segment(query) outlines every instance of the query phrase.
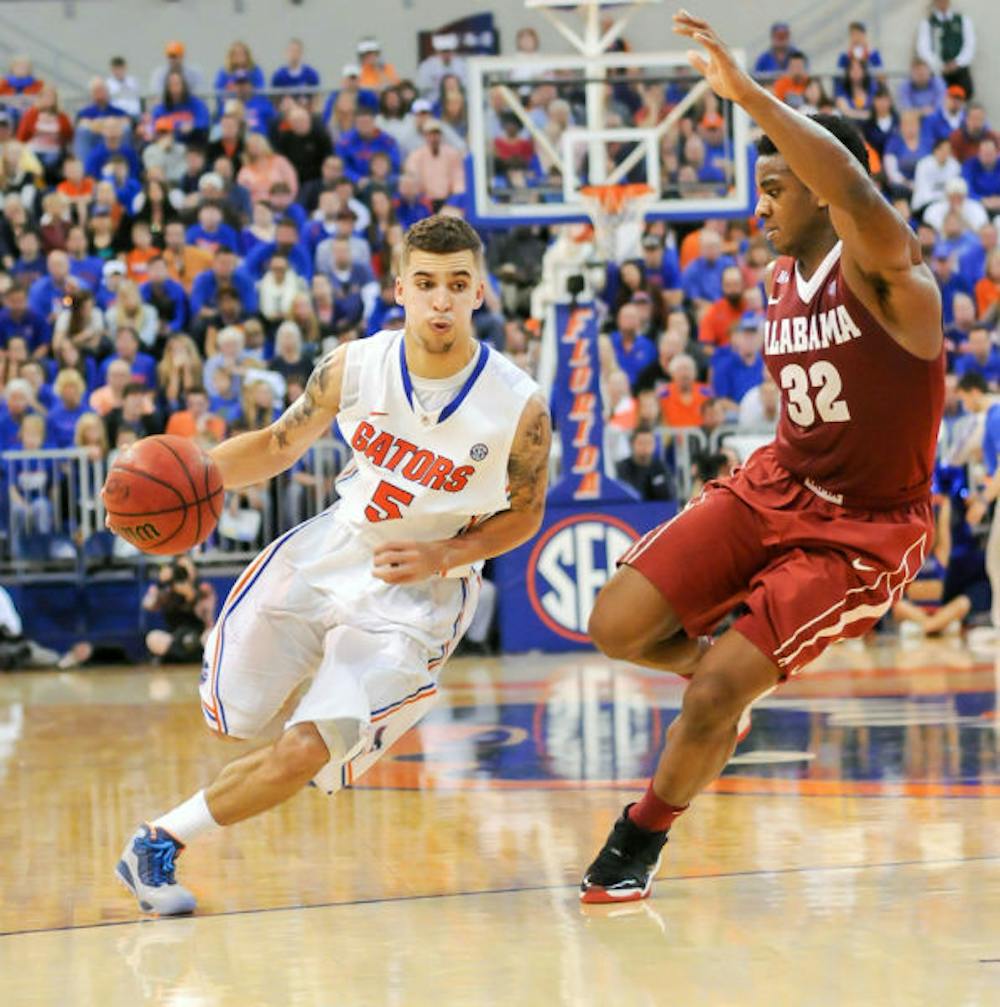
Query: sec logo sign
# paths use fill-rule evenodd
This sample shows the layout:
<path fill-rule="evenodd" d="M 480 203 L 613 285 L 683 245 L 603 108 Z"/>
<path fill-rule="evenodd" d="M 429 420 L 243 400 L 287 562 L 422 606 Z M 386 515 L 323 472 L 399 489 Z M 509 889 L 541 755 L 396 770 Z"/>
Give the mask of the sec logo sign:
<path fill-rule="evenodd" d="M 614 573 L 617 561 L 640 535 L 636 530 L 620 519 L 599 513 L 584 513 L 563 519 L 544 532 L 533 548 L 527 564 L 527 587 L 530 603 L 538 618 L 553 632 L 574 642 L 587 643 L 586 627 L 598 592 Z"/>

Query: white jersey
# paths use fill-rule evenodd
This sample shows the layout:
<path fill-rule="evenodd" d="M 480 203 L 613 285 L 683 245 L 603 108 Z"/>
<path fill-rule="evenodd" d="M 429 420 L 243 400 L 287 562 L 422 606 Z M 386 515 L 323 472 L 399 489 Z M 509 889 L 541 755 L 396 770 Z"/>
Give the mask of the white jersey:
<path fill-rule="evenodd" d="M 337 489 L 341 499 L 335 515 L 371 544 L 388 539 L 432 540 L 450 538 L 509 506 L 507 475 L 509 455 L 523 407 L 539 386 L 505 357 L 482 343 L 465 382 L 442 409 L 428 412 L 422 408 L 406 364 L 403 332 L 383 331 L 348 345 L 337 423 L 354 456 L 338 478 Z M 471 571 L 466 567 L 449 572 L 449 576 L 465 576 Z"/>

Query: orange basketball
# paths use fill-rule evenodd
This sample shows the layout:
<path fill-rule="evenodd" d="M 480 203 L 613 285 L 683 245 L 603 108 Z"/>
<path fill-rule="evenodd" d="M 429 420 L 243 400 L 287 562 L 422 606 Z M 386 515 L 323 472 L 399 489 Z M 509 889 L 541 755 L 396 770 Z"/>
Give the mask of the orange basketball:
<path fill-rule="evenodd" d="M 144 552 L 154 554 L 180 554 L 203 542 L 216 527 L 223 507 L 223 481 L 217 465 L 192 439 L 170 435 L 160 435 L 143 438 L 118 458 L 108 474 L 102 493 L 110 529 Z"/>

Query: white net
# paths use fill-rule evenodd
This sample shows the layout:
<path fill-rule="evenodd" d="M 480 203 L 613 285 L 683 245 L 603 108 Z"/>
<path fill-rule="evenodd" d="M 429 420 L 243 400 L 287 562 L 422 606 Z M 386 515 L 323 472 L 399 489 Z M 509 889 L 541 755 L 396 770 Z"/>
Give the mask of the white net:
<path fill-rule="evenodd" d="M 594 227 L 594 244 L 597 254 L 606 261 L 621 262 L 641 255 L 641 242 L 646 210 L 656 197 L 656 192 L 649 186 L 643 184 L 588 185 L 580 189 L 580 196 Z"/>

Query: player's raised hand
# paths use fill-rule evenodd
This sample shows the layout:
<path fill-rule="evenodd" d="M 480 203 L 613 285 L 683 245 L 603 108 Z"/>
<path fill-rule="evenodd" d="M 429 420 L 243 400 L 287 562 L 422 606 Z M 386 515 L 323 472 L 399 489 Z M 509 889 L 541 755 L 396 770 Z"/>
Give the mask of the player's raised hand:
<path fill-rule="evenodd" d="M 688 50 L 687 56 L 692 67 L 704 76 L 713 90 L 719 97 L 739 102 L 744 94 L 755 85 L 753 80 L 736 62 L 729 50 L 706 20 L 697 17 L 682 8 L 673 15 L 673 33 L 692 39 L 702 45 L 706 51 Z"/>
<path fill-rule="evenodd" d="M 373 554 L 373 572 L 376 577 L 388 583 L 397 584 L 413 583 L 425 580 L 442 572 L 445 565 L 444 545 L 440 542 L 397 541 L 383 543 L 375 547 Z"/>

